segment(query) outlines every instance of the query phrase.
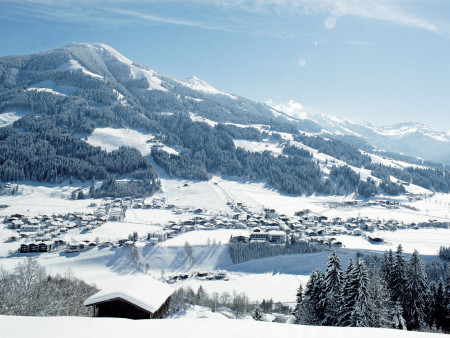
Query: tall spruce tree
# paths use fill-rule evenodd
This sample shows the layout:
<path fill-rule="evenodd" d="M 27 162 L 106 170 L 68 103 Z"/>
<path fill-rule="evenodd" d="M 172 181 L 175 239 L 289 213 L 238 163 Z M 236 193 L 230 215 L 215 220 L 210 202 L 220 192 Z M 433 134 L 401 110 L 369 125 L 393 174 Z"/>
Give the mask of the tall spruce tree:
<path fill-rule="evenodd" d="M 342 282 L 340 302 L 341 302 L 340 307 L 338 324 L 341 326 L 349 326 L 351 314 L 354 309 L 356 298 L 356 294 L 355 285 L 353 284 L 354 278 L 353 279 L 354 265 L 351 258 L 343 275 Z"/>
<path fill-rule="evenodd" d="M 369 282 L 368 287 L 370 315 L 369 326 L 372 327 L 392 327 L 393 305 L 386 281 L 381 276 L 381 272 L 375 265 L 374 261 L 372 261 L 369 270 Z"/>
<path fill-rule="evenodd" d="M 325 295 L 324 290 L 324 274 L 318 269 L 312 272 L 306 286 L 302 303 L 304 310 L 305 317 L 302 320 L 304 324 L 313 325 L 320 325 L 323 323 L 325 310 L 323 307 Z"/>
<path fill-rule="evenodd" d="M 404 308 L 405 318 L 408 329 L 417 330 L 425 325 L 425 312 L 426 292 L 428 283 L 423 263 L 417 251 L 415 249 L 409 261 L 407 269 L 407 279 L 405 296 L 406 298 L 406 305 Z"/>
<path fill-rule="evenodd" d="M 302 312 L 303 306 L 302 308 L 303 296 L 303 288 L 302 284 L 300 284 L 298 290 L 297 288 L 296 301 L 296 305 L 293 314 L 295 318 L 295 324 L 300 324 L 302 321 L 303 316 Z"/>
<path fill-rule="evenodd" d="M 340 305 L 340 294 L 342 286 L 342 273 L 341 268 L 340 261 L 338 257 L 334 251 L 328 258 L 327 267 L 324 278 L 324 288 L 325 296 L 324 300 L 325 302 L 324 306 L 325 312 L 323 325 L 328 325 L 333 326 L 337 324 L 338 320 L 338 316 Z"/>
<path fill-rule="evenodd" d="M 392 280 L 394 264 L 394 260 L 393 253 L 391 249 L 388 250 L 390 251 L 385 251 L 382 258 L 380 270 L 380 275 L 384 280 L 387 284 L 390 289 L 394 288 L 393 287 L 393 280 Z"/>
<path fill-rule="evenodd" d="M 446 320 L 444 325 L 443 326 L 443 330 L 446 332 L 450 332 L 450 263 L 448 264 L 447 265 L 446 272 L 445 285 L 444 296 L 445 316 Z"/>
<path fill-rule="evenodd" d="M 369 299 L 368 286 L 368 276 L 366 267 L 363 260 L 359 259 L 355 265 L 352 274 L 353 281 L 352 283 L 355 291 L 356 297 L 353 310 L 351 314 L 350 321 L 350 326 L 361 327 L 365 327 L 369 326 L 370 322 L 371 312 Z"/>
<path fill-rule="evenodd" d="M 397 302 L 401 305 L 403 309 L 407 306 L 405 287 L 407 282 L 407 265 L 403 255 L 403 249 L 401 245 L 399 245 L 395 254 L 394 260 L 394 264 L 392 272 L 392 283 L 390 291 L 393 299 L 393 301 Z"/>
<path fill-rule="evenodd" d="M 449 318 L 447 318 L 447 305 L 445 299 L 445 288 L 444 283 L 442 279 L 440 279 L 437 285 L 437 287 L 433 297 L 434 307 L 435 324 L 438 329 L 444 330 L 448 328 L 448 324 Z"/>

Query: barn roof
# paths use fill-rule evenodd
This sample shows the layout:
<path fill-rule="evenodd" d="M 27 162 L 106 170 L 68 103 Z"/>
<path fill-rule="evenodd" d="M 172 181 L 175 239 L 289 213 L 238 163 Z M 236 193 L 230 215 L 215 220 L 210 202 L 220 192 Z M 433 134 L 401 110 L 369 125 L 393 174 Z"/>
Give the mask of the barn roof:
<path fill-rule="evenodd" d="M 118 277 L 109 281 L 108 285 L 100 291 L 87 299 L 84 303 L 85 306 L 93 305 L 115 299 L 120 298 L 152 313 L 153 313 L 159 309 L 173 292 L 173 288 L 154 279 L 148 276 L 130 277 Z"/>

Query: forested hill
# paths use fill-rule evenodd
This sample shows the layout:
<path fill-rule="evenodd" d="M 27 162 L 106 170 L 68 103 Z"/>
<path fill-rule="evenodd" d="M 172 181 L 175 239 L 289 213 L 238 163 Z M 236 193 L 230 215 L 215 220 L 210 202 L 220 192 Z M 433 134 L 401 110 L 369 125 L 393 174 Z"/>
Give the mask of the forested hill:
<path fill-rule="evenodd" d="M 320 127 L 312 121 L 294 121 L 283 116 L 270 106 L 217 90 L 201 80 L 194 77 L 180 81 L 134 63 L 110 47 L 102 44 L 72 44 L 58 49 L 29 55 L 0 57 L 0 178 L 4 181 L 29 179 L 40 181 L 59 182 L 71 176 L 82 180 L 126 177 L 135 180 L 146 180 L 150 192 L 159 187 L 157 176 L 150 163 L 139 152 L 124 148 L 109 154 L 88 144 L 83 140 L 96 129 L 104 127 L 131 128 L 158 139 L 160 143 L 180 149 L 177 155 L 167 153 L 161 148 L 152 148 L 151 157 L 172 176 L 206 180 L 214 173 L 261 181 L 281 191 L 292 194 L 345 194 L 355 192 L 367 197 L 377 193 L 396 194 L 405 193 L 405 185 L 414 184 L 433 191 L 450 192 L 449 176 L 445 169 L 436 165 L 431 168 L 420 165 L 400 166 L 374 160 L 375 154 L 371 146 L 304 133 L 320 131 Z M 270 151 L 270 145 L 277 145 L 275 151 Z"/>

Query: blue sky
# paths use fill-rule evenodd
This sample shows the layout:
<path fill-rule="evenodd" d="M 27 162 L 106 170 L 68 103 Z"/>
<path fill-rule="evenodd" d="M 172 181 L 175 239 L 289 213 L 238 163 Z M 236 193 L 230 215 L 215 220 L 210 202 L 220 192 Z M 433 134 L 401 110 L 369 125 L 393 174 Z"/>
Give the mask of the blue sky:
<path fill-rule="evenodd" d="M 330 114 L 360 122 L 369 122 L 380 125 L 409 121 L 423 122 L 450 133 L 450 1 L 446 0 L 185 0 L 0 0 L 0 55 L 24 54 L 58 47 L 71 42 L 102 42 L 110 45 L 132 60 L 179 79 L 195 75 L 219 89 L 264 102 L 271 100 L 274 105 L 285 104 L 291 100 L 300 103 L 307 112 Z"/>

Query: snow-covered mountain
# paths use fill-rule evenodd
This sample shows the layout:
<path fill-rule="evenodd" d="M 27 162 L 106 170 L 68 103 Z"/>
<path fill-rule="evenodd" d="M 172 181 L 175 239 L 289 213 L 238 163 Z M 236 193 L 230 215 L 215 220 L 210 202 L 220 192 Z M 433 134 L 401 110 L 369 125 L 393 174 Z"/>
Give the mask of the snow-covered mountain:
<path fill-rule="evenodd" d="M 401 153 L 406 155 L 440 163 L 450 164 L 450 134 L 445 132 L 436 130 L 425 124 L 421 123 L 414 123 L 410 122 L 397 124 L 390 126 L 375 126 L 369 123 L 357 123 L 346 119 L 324 114 L 313 114 L 306 112 L 300 104 L 293 101 L 284 104 L 273 106 L 286 117 L 295 121 L 308 122 L 312 125 L 318 126 L 320 128 L 311 131 L 319 134 L 339 136 L 345 136 L 365 141 L 372 146 L 380 150 Z"/>
<path fill-rule="evenodd" d="M 171 176 L 193 179 L 207 180 L 214 174 L 235 176 L 265 182 L 273 188 L 292 194 L 338 194 L 359 191 L 369 196 L 383 190 L 395 194 L 402 193 L 401 182 L 420 183 L 424 188 L 448 192 L 447 176 L 437 172 L 421 172 L 405 173 L 402 169 L 424 164 L 412 159 L 405 159 L 411 163 L 394 163 L 374 154 L 374 150 L 393 151 L 442 162 L 448 158 L 448 135 L 440 134 L 421 125 L 403 125 L 390 128 L 377 128 L 367 124 L 360 124 L 327 115 L 315 115 L 305 112 L 302 106 L 291 101 L 288 105 L 275 107 L 221 91 L 194 76 L 184 80 L 177 80 L 147 67 L 136 64 L 109 46 L 99 43 L 73 43 L 57 49 L 28 55 L 0 57 L 0 122 L 2 126 L 13 125 L 5 129 L 0 150 L 0 178 L 6 182 L 26 179 L 54 182 L 73 176 L 81 180 L 92 178 L 104 179 L 107 174 L 132 175 L 148 178 L 152 166 L 138 157 L 147 156 Z M 114 140 L 117 146 L 139 143 L 138 151 L 124 162 L 134 163 L 127 168 L 111 164 L 106 167 L 111 172 L 101 171 L 107 159 L 106 155 L 98 156 L 82 140 L 93 146 L 104 144 L 98 140 Z M 129 142 L 115 136 L 119 128 L 123 135 L 140 135 L 136 141 Z M 37 144 L 37 140 L 47 145 L 36 149 L 27 149 Z M 12 154 L 7 150 L 17 144 L 21 146 Z M 149 169 L 144 176 L 138 170 Z M 394 156 L 393 159 L 404 161 L 403 157 Z M 336 165 L 350 170 L 332 168 Z M 82 146 L 84 151 L 72 151 Z M 434 179 L 422 180 L 423 175 Z M 35 141 L 31 142 L 25 137 L 33 137 Z M 61 147 L 63 142 L 67 149 Z"/>

